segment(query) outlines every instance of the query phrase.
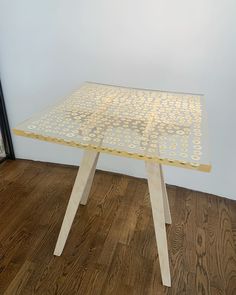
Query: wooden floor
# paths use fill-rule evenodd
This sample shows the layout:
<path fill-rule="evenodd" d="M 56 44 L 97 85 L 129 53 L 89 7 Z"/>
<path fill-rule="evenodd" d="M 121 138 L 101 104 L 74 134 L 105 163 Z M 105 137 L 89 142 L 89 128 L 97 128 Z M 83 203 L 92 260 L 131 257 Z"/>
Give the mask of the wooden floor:
<path fill-rule="evenodd" d="M 123 295 L 186 294 L 190 295 L 199 294 L 236 294 L 236 202 L 206 194 L 171 186 L 168 188 L 173 224 L 167 227 L 172 280 L 172 288 L 167 288 L 162 286 L 147 184 L 146 180 L 97 171 L 87 207 L 80 206 L 64 251 L 61 257 L 54 257 L 53 252 L 67 203 L 77 171 L 75 167 L 68 167 L 59 165 L 18 160 L 5 162 L 0 165 L 0 294 L 63 294 L 70 295 L 111 294 Z"/>

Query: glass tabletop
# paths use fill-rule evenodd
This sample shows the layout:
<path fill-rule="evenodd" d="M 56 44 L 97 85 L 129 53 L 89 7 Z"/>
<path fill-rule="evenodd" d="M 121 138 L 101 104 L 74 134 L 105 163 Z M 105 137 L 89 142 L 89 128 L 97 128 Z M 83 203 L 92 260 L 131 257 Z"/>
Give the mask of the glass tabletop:
<path fill-rule="evenodd" d="M 208 156 L 207 127 L 204 99 L 203 95 L 170 92 L 155 90 L 137 89 L 86 82 L 76 91 L 60 102 L 18 125 L 14 130 L 15 134 L 36 139 L 88 149 L 112 154 L 157 162 L 163 164 L 205 171 L 210 171 L 211 167 Z"/>

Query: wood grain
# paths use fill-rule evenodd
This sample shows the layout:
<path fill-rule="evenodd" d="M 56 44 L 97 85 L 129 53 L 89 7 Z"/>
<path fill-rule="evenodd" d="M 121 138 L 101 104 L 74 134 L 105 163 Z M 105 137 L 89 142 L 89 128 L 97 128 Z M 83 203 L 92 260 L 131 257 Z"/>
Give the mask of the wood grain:
<path fill-rule="evenodd" d="M 123 295 L 127 294 L 131 295 L 182 294 L 190 295 L 194 294 L 231 295 L 236 294 L 236 202 L 231 200 L 172 186 L 167 186 L 173 223 L 167 226 L 167 233 L 172 281 L 172 288 L 162 287 L 151 208 L 148 192 L 147 181 L 126 176 L 96 171 L 94 180 L 87 205 L 79 207 L 62 257 L 53 257 L 53 251 L 71 190 L 77 173 L 77 167 L 18 160 L 3 162 L 0 167 L 0 294 L 20 294 L 24 295 L 43 294 Z"/>

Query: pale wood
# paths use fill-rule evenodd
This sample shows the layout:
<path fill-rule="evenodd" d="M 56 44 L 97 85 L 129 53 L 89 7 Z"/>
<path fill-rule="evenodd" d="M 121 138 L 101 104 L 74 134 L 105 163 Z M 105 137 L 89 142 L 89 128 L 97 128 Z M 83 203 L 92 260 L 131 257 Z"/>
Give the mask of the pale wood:
<path fill-rule="evenodd" d="M 156 239 L 159 257 L 162 281 L 163 285 L 170 287 L 171 285 L 171 280 L 169 262 L 168 249 L 166 232 L 165 223 L 164 202 L 163 197 L 163 188 L 161 174 L 161 168 L 159 164 L 146 161 L 146 166 L 148 182 L 151 204 L 153 216 Z"/>
<path fill-rule="evenodd" d="M 71 227 L 76 213 L 81 200 L 83 200 L 83 203 L 86 203 L 91 186 L 93 177 L 94 175 L 99 154 L 98 152 L 89 151 L 85 151 L 74 185 L 66 211 L 62 225 L 57 242 L 54 253 L 54 255 L 60 256 L 63 250 Z"/>
<path fill-rule="evenodd" d="M 86 205 L 88 200 L 89 195 L 93 181 L 94 176 L 96 169 L 98 159 L 99 155 L 99 153 L 97 153 L 97 156 L 92 167 L 90 171 L 90 174 L 88 179 L 87 184 L 84 191 L 82 198 L 80 202 L 81 205 Z"/>
<path fill-rule="evenodd" d="M 169 204 L 168 196 L 165 183 L 164 178 L 162 166 L 161 164 L 160 167 L 161 179 L 162 187 L 163 203 L 164 207 L 165 223 L 167 224 L 171 224 L 172 222 L 171 215 L 170 211 Z"/>

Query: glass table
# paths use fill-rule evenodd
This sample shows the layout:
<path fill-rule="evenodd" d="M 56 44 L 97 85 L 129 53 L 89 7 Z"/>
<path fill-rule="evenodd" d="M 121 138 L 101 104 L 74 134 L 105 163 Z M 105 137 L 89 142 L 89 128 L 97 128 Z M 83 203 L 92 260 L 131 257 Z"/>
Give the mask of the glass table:
<path fill-rule="evenodd" d="M 165 223 L 171 223 L 171 218 L 167 194 L 162 171 L 162 165 L 171 165 L 183 168 L 209 172 L 211 168 L 208 152 L 207 121 L 203 95 L 130 88 L 86 82 L 76 91 L 58 103 L 18 125 L 14 130 L 14 134 L 37 139 L 86 149 L 71 195 L 55 249 L 54 255 L 61 255 L 65 244 L 79 204 L 86 205 L 100 152 L 139 159 L 145 161 L 157 244 L 163 284 L 171 287 L 171 282 Z"/>

